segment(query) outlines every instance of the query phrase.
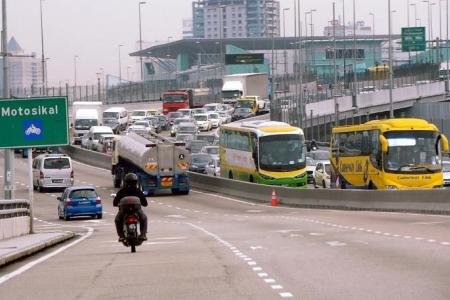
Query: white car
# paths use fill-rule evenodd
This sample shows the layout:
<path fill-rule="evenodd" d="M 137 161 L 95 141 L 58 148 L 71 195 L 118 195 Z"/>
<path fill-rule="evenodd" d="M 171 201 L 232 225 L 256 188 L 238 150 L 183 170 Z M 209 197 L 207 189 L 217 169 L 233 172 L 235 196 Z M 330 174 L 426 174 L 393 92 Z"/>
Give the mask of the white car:
<path fill-rule="evenodd" d="M 217 158 L 212 158 L 209 162 L 206 167 L 206 174 L 212 176 L 220 176 L 220 160 Z"/>
<path fill-rule="evenodd" d="M 147 117 L 149 117 L 153 115 L 151 111 L 147 110 L 133 110 L 130 116 L 131 122 L 135 122 L 140 120 L 144 120 Z"/>
<path fill-rule="evenodd" d="M 184 116 L 182 117 L 188 118 L 192 118 L 192 117 L 194 114 L 192 109 L 179 109 L 176 111 L 180 113 Z"/>
<path fill-rule="evenodd" d="M 192 111 L 194 115 L 199 114 L 206 114 L 209 112 L 204 108 L 196 108 L 192 109 Z"/>
<path fill-rule="evenodd" d="M 450 187 L 450 161 L 443 161 L 443 170 L 444 186 L 446 187 Z"/>
<path fill-rule="evenodd" d="M 207 131 L 211 130 L 212 126 L 210 119 L 209 114 L 195 114 L 194 117 L 196 123 L 200 131 L 201 130 Z"/>
<path fill-rule="evenodd" d="M 225 112 L 219 112 L 219 115 L 221 119 L 222 123 L 222 124 L 226 124 L 231 122 L 231 115 Z"/>
<path fill-rule="evenodd" d="M 205 153 L 210 155 L 211 157 L 215 159 L 219 159 L 219 146 L 205 146 L 201 149 L 201 153 Z"/>
<path fill-rule="evenodd" d="M 219 114 L 215 112 L 211 112 L 213 113 L 209 113 L 209 116 L 211 123 L 212 128 L 217 128 L 221 126 L 222 125 L 222 121 Z"/>
<path fill-rule="evenodd" d="M 314 173 L 314 187 L 316 188 L 320 186 L 324 188 L 330 188 L 331 165 L 329 161 L 327 162 L 318 162 Z"/>
<path fill-rule="evenodd" d="M 150 121 L 142 120 L 134 122 L 128 129 L 128 132 L 143 133 L 147 134 L 154 130 L 153 126 L 152 126 Z"/>

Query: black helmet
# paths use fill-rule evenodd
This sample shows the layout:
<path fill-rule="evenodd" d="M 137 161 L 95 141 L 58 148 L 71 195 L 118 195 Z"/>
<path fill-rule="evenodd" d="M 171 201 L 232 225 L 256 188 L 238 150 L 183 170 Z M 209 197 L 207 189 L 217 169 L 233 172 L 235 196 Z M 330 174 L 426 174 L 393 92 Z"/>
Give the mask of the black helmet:
<path fill-rule="evenodd" d="M 127 173 L 129 174 L 126 174 L 124 179 L 125 183 L 125 185 L 129 187 L 132 186 L 137 186 L 138 178 L 136 174 L 132 173 Z"/>

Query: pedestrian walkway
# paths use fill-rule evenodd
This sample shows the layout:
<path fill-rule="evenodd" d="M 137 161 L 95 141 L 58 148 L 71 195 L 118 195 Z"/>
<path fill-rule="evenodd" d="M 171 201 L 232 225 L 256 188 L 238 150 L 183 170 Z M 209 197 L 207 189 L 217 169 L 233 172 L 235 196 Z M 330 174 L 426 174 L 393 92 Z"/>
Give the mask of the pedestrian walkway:
<path fill-rule="evenodd" d="M 8 239 L 4 240 L 0 240 L 0 267 L 7 264 L 24 257 L 28 256 L 52 246 L 65 241 L 74 237 L 74 233 L 70 232 L 45 232 L 41 233 L 36 233 Z"/>

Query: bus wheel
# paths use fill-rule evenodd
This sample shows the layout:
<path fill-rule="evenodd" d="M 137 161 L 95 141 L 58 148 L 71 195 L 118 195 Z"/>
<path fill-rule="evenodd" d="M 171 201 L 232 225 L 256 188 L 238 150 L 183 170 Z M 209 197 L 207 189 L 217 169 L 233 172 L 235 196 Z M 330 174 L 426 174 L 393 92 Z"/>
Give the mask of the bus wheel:
<path fill-rule="evenodd" d="M 233 175 L 231 171 L 229 173 L 229 179 L 233 179 Z"/>
<path fill-rule="evenodd" d="M 254 183 L 254 180 L 252 174 L 249 178 L 249 182 Z"/>
<path fill-rule="evenodd" d="M 370 181 L 368 187 L 369 190 L 375 190 L 376 189 L 373 183 Z"/>

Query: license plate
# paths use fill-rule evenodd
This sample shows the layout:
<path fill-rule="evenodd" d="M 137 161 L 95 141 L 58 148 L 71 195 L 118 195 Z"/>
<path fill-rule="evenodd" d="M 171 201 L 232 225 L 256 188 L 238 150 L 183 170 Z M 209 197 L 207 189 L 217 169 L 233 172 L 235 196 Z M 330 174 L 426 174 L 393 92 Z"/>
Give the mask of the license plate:
<path fill-rule="evenodd" d="M 84 201 L 80 201 L 79 204 L 82 205 L 89 205 L 90 203 L 90 201 L 86 200 Z"/>
<path fill-rule="evenodd" d="M 62 183 L 63 181 L 63 179 L 54 179 L 53 178 L 52 183 Z"/>
<path fill-rule="evenodd" d="M 165 187 L 168 187 L 173 185 L 172 182 L 162 182 L 161 185 Z"/>

